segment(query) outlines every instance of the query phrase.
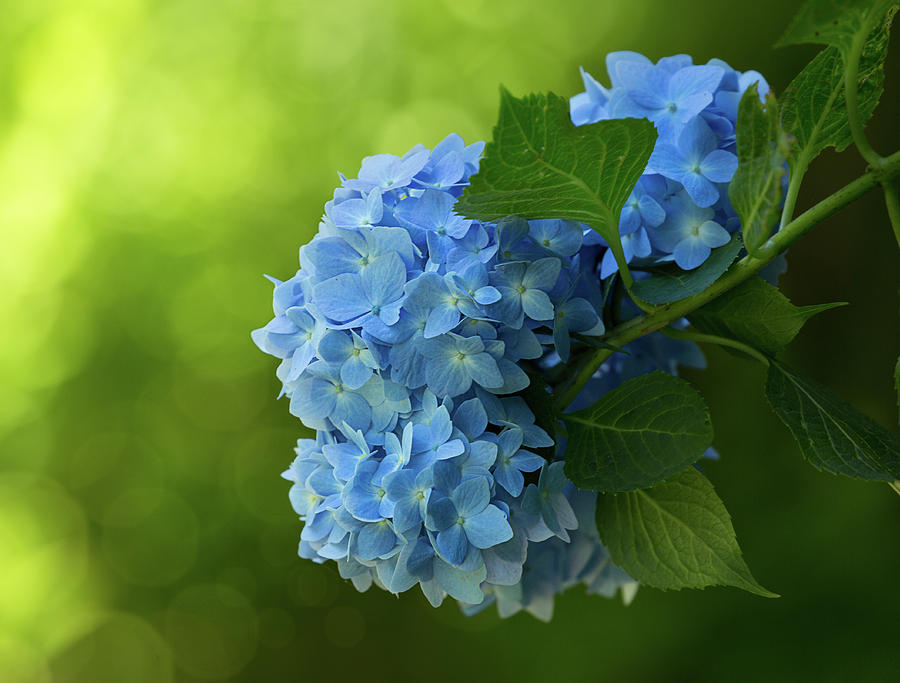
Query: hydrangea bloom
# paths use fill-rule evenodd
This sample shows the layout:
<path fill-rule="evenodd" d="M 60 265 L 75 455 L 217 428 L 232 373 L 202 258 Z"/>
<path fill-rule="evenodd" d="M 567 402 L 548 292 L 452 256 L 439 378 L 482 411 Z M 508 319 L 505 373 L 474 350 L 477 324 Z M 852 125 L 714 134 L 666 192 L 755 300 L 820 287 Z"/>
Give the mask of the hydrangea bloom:
<path fill-rule="evenodd" d="M 341 575 L 363 591 L 373 584 L 396 594 L 418 586 L 434 606 L 449 595 L 473 613 L 495 602 L 502 617 L 523 610 L 549 620 L 556 593 L 581 582 L 589 593 L 633 595 L 637 584 L 611 564 L 593 523 L 594 493 L 576 490 L 563 473 L 564 444 L 555 444 L 519 393 L 530 384 L 530 373 L 551 373 L 590 337 L 602 334 L 607 248 L 591 229 L 569 221 L 508 219 L 489 225 L 455 215 L 453 205 L 477 167 L 484 143 L 467 145 L 454 133 L 430 150 L 418 145 L 402 156 L 383 154 L 365 158 L 356 178 L 344 178 L 327 205 L 316 236 L 300 250 L 300 270 L 285 282 L 274 280 L 274 319 L 251 335 L 260 349 L 281 359 L 277 373 L 292 413 L 317 435 L 297 441 L 296 458 L 283 476 L 292 482 L 289 499 L 303 523 L 299 554 L 316 562 L 336 561 Z M 612 60 L 615 88 L 607 90 L 585 74 L 586 93 L 572 99 L 576 124 L 613 115 L 648 116 L 666 131 L 651 162 L 658 171 L 642 177 L 622 217 L 622 230 L 630 257 L 695 264 L 703 247 L 718 244 L 728 222 L 718 187 L 728 173 L 736 99 L 741 77 L 719 63 L 697 68 L 681 57 L 654 64 L 623 54 Z M 630 377 L 659 368 L 675 374 L 678 364 L 703 365 L 703 357 L 693 344 L 657 335 L 642 338 L 606 363 L 579 396 L 575 407 L 588 404 Z M 696 161 L 701 171 L 696 179 L 666 177 L 661 172 L 690 174 Z"/>
<path fill-rule="evenodd" d="M 655 64 L 641 54 L 630 52 L 609 53 L 606 62 L 612 85 L 606 88 L 582 69 L 585 91 L 570 99 L 571 117 L 576 126 L 613 118 L 647 118 L 655 123 L 659 136 L 648 166 L 622 211 L 619 227 L 627 262 L 647 265 L 674 261 L 681 269 L 690 270 L 700 266 L 715 247 L 724 245 L 739 226 L 738 218 L 728 200 L 727 185 L 737 168 L 735 129 L 738 102 L 746 89 L 755 82 L 762 98 L 770 88 L 758 71 L 737 72 L 722 60 L 712 59 L 705 65 L 694 65 L 689 55 L 678 55 L 661 59 Z M 607 277 L 618 268 L 611 252 L 604 254 L 600 276 Z"/>

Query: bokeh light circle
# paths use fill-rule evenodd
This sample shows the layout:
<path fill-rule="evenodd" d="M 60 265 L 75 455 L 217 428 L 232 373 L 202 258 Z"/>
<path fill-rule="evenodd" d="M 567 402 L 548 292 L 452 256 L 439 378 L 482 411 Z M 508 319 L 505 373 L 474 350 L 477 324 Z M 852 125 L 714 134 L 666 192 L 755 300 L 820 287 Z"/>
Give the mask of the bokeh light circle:
<path fill-rule="evenodd" d="M 196 584 L 181 591 L 171 602 L 165 614 L 165 634 L 173 648 L 178 666 L 194 677 L 206 680 L 222 680 L 236 676 L 256 653 L 258 638 L 258 622 L 256 613 L 246 598 L 234 588 L 219 584 Z"/>
<path fill-rule="evenodd" d="M 134 488 L 122 492 L 106 509 L 101 540 L 102 551 L 108 564 L 129 582 L 144 585 L 163 585 L 170 584 L 185 573 L 196 560 L 198 541 L 198 521 L 192 509 L 180 496 L 170 491 L 152 488 Z"/>

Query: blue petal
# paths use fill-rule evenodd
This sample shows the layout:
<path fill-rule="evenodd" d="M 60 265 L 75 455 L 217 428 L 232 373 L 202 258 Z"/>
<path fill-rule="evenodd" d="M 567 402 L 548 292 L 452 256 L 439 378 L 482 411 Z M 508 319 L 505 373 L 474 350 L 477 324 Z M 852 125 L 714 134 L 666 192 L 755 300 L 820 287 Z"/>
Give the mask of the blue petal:
<path fill-rule="evenodd" d="M 722 246 L 730 241 L 731 235 L 720 225 L 713 221 L 705 221 L 699 228 L 699 237 L 705 246 L 713 248 Z"/>
<path fill-rule="evenodd" d="M 545 292 L 537 289 L 528 289 L 522 296 L 522 306 L 525 314 L 533 320 L 541 321 L 553 319 L 554 311 L 553 305 Z"/>
<path fill-rule="evenodd" d="M 388 553 L 396 543 L 397 537 L 387 520 L 365 525 L 360 531 L 357 537 L 357 553 L 360 560 L 370 561 Z"/>
<path fill-rule="evenodd" d="M 399 533 L 404 533 L 414 527 L 422 521 L 419 503 L 414 497 L 400 499 L 394 503 L 393 517 L 395 529 Z"/>
<path fill-rule="evenodd" d="M 434 563 L 434 575 L 438 584 L 453 598 L 467 604 L 479 604 L 485 599 L 480 587 L 486 576 L 486 570 L 483 563 L 475 569 L 468 571 L 464 571 L 453 567 L 437 558 Z"/>
<path fill-rule="evenodd" d="M 407 569 L 411 575 L 415 576 L 423 582 L 431 580 L 433 573 L 433 568 L 434 550 L 427 538 L 423 536 L 418 539 L 415 543 L 412 551 L 407 560 Z"/>
<path fill-rule="evenodd" d="M 437 306 L 429 313 L 426 324 L 423 336 L 428 339 L 447 333 L 459 324 L 460 320 L 460 313 L 458 307 L 448 302 Z"/>
<path fill-rule="evenodd" d="M 551 257 L 537 260 L 528 265 L 527 269 L 522 279 L 522 284 L 528 289 L 540 289 L 546 291 L 550 291 L 556 284 L 561 268 L 561 261 L 557 258 Z"/>
<path fill-rule="evenodd" d="M 690 237 L 683 240 L 676 245 L 674 252 L 675 261 L 679 267 L 685 270 L 691 270 L 700 266 L 710 256 L 710 248 L 704 245 L 699 237 Z"/>
<path fill-rule="evenodd" d="M 454 462 L 440 461 L 434 464 L 433 470 L 433 487 L 448 494 L 452 491 L 459 485 L 461 477 L 460 471 Z"/>
<path fill-rule="evenodd" d="M 459 364 L 466 366 L 464 372 L 480 385 L 486 388 L 494 388 L 501 387 L 504 383 L 504 379 L 499 369 L 496 361 L 487 353 L 478 353 L 467 357 L 466 356 L 464 364 Z M 461 394 L 469 388 L 469 384 L 466 384 L 465 388 L 449 395 Z"/>
<path fill-rule="evenodd" d="M 512 497 L 517 497 L 521 494 L 524 483 L 524 478 L 521 472 L 516 468 L 510 464 L 499 463 L 495 468 L 493 473 L 496 482 L 506 490 Z"/>
<path fill-rule="evenodd" d="M 453 423 L 469 440 L 473 440 L 485 432 L 488 422 L 486 412 L 483 405 L 479 399 L 474 398 L 461 403 L 453 415 Z"/>
<path fill-rule="evenodd" d="M 351 357 L 345 361 L 341 367 L 341 379 L 344 385 L 350 389 L 358 389 L 364 385 L 373 375 L 373 370 L 362 362 L 359 357 Z"/>
<path fill-rule="evenodd" d="M 322 419 L 328 416 L 334 408 L 337 398 L 333 385 L 326 381 L 305 376 L 297 385 L 291 397 L 290 412 L 301 419 Z"/>
<path fill-rule="evenodd" d="M 450 494 L 450 498 L 455 505 L 458 515 L 467 519 L 477 515 L 485 509 L 490 500 L 490 485 L 484 477 L 463 480 L 456 489 Z"/>
<path fill-rule="evenodd" d="M 736 155 L 730 152 L 723 150 L 714 150 L 704 158 L 701 164 L 701 170 L 704 176 L 714 182 L 730 182 L 738 166 L 738 159 Z"/>
<path fill-rule="evenodd" d="M 464 529 L 470 543 L 474 546 L 482 549 L 492 547 L 513 538 L 513 532 L 505 514 L 500 509 L 493 505 L 488 505 L 481 513 L 465 520 Z"/>
<path fill-rule="evenodd" d="M 684 186 L 691 199 L 700 207 L 710 207 L 718 201 L 719 197 L 719 190 L 707 179 L 698 173 L 687 173 L 679 179 Z"/>
<path fill-rule="evenodd" d="M 462 564 L 465 558 L 469 547 L 469 543 L 463 526 L 454 521 L 449 527 L 437 533 L 436 538 L 437 549 L 445 560 L 450 563 L 457 566 Z"/>
<path fill-rule="evenodd" d="M 427 504 L 427 523 L 429 528 L 437 531 L 441 531 L 451 526 L 456 524 L 458 515 L 455 507 L 450 499 L 432 495 Z"/>
<path fill-rule="evenodd" d="M 328 317 L 339 322 L 344 322 L 352 320 L 368 312 L 371 308 L 363 288 L 362 278 L 357 274 L 344 273 L 319 283 L 314 287 L 314 298 L 316 306 Z"/>
<path fill-rule="evenodd" d="M 398 255 L 392 253 L 387 255 L 379 257 L 361 271 L 361 284 L 365 294 L 365 299 L 369 306 L 368 311 L 373 306 L 381 307 L 398 300 L 403 294 L 403 288 L 406 281 L 406 267 Z"/>

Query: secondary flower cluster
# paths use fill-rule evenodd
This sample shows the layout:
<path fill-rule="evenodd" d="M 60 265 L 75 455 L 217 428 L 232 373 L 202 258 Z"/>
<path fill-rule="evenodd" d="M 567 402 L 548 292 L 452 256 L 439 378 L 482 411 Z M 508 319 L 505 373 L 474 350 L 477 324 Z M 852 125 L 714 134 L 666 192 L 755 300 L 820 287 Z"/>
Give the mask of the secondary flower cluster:
<path fill-rule="evenodd" d="M 715 247 L 724 245 L 739 226 L 739 220 L 729 202 L 727 188 L 738 166 L 735 150 L 735 129 L 738 103 L 745 90 L 755 82 L 761 97 L 768 92 L 769 86 L 757 71 L 737 72 L 722 60 L 712 59 L 705 65 L 694 65 L 688 54 L 662 58 L 655 64 L 639 53 L 617 52 L 608 54 L 606 63 L 612 86 L 607 89 L 582 69 L 585 91 L 570 99 L 571 117 L 576 126 L 613 118 L 646 118 L 655 123 L 659 137 L 647 167 L 621 213 L 619 228 L 627 261 L 645 265 L 673 261 L 686 271 L 700 266 Z M 604 278 L 618 269 L 611 252 L 605 254 L 600 275 Z"/>
<path fill-rule="evenodd" d="M 303 522 L 299 554 L 317 562 L 336 561 L 341 575 L 363 591 L 373 584 L 396 594 L 418 585 L 434 606 L 450 595 L 472 613 L 496 602 L 503 617 L 523 609 L 549 620 L 556 593 L 581 582 L 589 593 L 633 595 L 637 584 L 611 563 L 593 524 L 594 493 L 576 490 L 563 473 L 564 443 L 554 443 L 521 395 L 534 373 L 553 374 L 569 360 L 573 347 L 589 349 L 590 338 L 603 333 L 604 282 L 614 265 L 607 247 L 590 228 L 570 221 L 509 219 L 486 225 L 454 214 L 453 205 L 477 167 L 484 143 L 468 145 L 452 134 L 430 151 L 419 144 L 401 157 L 385 154 L 365 158 L 356 178 L 342 178 L 311 242 L 300 249 L 300 270 L 287 281 L 274 280 L 274 319 L 251 335 L 260 349 L 281 359 L 277 373 L 292 413 L 317 432 L 315 439 L 299 439 L 295 459 L 283 476 L 293 482 L 289 499 Z M 724 182 L 733 173 L 734 109 L 747 80 L 719 63 L 694 68 L 687 57 L 673 57 L 654 66 L 638 55 L 622 53 L 609 57 L 615 88 L 605 89 L 585 74 L 588 91 L 571 100 L 576 124 L 613 116 L 651 116 L 662 133 L 648 173 L 641 179 L 620 222 L 629 256 L 696 267 L 736 224 L 724 191 L 709 181 Z M 630 377 L 657 369 L 675 373 L 679 364 L 702 366 L 704 359 L 695 345 L 654 334 L 636 341 L 605 364 L 579 395 L 575 407 L 588 405 Z M 675 155 L 695 155 L 704 148 L 699 178 L 673 176 Z M 656 91 L 667 93 L 660 111 L 651 106 Z"/>

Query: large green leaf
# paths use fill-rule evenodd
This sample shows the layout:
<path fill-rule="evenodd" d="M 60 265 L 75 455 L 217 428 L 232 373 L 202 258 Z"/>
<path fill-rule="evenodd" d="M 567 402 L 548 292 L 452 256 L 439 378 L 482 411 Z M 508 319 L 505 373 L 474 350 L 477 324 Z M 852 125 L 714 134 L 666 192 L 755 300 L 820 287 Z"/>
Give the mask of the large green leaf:
<path fill-rule="evenodd" d="M 742 247 L 742 242 L 739 234 L 735 233 L 728 244 L 713 250 L 709 258 L 698 269 L 686 271 L 673 264 L 650 269 L 651 278 L 635 281 L 631 289 L 632 294 L 645 302 L 656 305 L 676 301 L 696 295 L 707 288 L 725 272 L 736 258 Z"/>
<path fill-rule="evenodd" d="M 792 146 L 793 152 L 788 161 L 792 168 L 806 168 L 826 147 L 833 147 L 838 151 L 845 149 L 852 141 L 846 110 L 842 56 L 838 47 L 829 47 L 818 54 L 788 86 L 781 99 L 781 125 L 794 139 Z M 858 72 L 858 99 L 861 122 L 865 123 L 871 116 L 883 92 L 884 76 L 884 64 L 887 54 L 891 14 L 887 20 L 876 27 L 863 47 Z"/>
<path fill-rule="evenodd" d="M 783 192 L 782 180 L 786 172 L 785 160 L 789 145 L 787 137 L 782 133 L 779 123 L 778 107 L 774 97 L 768 94 L 764 105 L 760 100 L 756 83 L 746 90 L 739 103 L 736 130 L 736 140 L 739 165 L 729 186 L 729 198 L 741 221 L 743 241 L 748 253 L 753 254 L 766 242 L 773 226 L 778 219 Z"/>
<path fill-rule="evenodd" d="M 708 411 L 701 395 L 686 382 L 663 372 L 657 371 L 628 380 L 605 395 L 591 407 L 563 416 L 568 430 L 565 464 L 565 474 L 577 487 L 608 492 L 630 491 L 651 485 L 697 461 L 712 442 L 713 431 Z"/>
<path fill-rule="evenodd" d="M 900 479 L 900 441 L 886 430 L 817 383 L 772 360 L 769 368 L 766 384 L 766 395 L 775 412 L 793 434 L 805 458 L 817 469 L 843 475 L 871 480 L 890 481 Z"/>
<path fill-rule="evenodd" d="M 799 307 L 792 304 L 781 292 L 758 277 L 753 277 L 688 315 L 693 326 L 701 332 L 736 339 L 771 355 L 775 354 L 791 342 L 808 319 L 818 313 L 846 304 L 842 302 Z"/>
<path fill-rule="evenodd" d="M 634 578 L 650 586 L 662 589 L 701 588 L 715 585 L 734 586 L 765 597 L 779 597 L 758 584 L 743 559 L 728 512 L 709 481 L 694 468 L 690 468 L 650 488 L 626 493 L 598 495 L 596 513 L 598 532 L 614 563 Z"/>
<path fill-rule="evenodd" d="M 896 0 L 807 0 L 795 16 L 788 28 L 776 44 L 778 46 L 807 43 L 831 45 L 847 51 L 860 32 L 869 30 L 873 23 L 885 15 L 892 6 L 896 4 Z"/>
<path fill-rule="evenodd" d="M 618 229 L 618 218 L 624 204 L 647 164 L 657 137 L 654 125 L 645 119 L 608 120 L 577 127 L 571 123 L 567 99 L 551 93 L 515 98 L 506 89 L 501 89 L 500 115 L 480 167 L 454 208 L 468 218 L 491 221 L 513 214 L 526 219 L 557 218 L 577 221 L 596 229 L 612 248 L 620 265 L 624 264 Z"/>

